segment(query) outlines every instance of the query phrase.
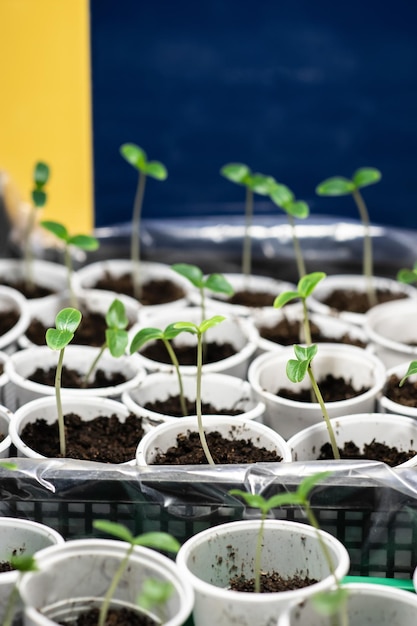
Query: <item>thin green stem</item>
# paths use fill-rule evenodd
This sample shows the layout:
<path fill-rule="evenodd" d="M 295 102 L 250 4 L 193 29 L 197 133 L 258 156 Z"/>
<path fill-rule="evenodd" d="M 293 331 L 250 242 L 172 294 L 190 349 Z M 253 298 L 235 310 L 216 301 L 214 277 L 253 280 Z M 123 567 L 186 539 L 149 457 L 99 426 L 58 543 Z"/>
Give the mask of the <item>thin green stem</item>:
<path fill-rule="evenodd" d="M 126 568 L 128 564 L 131 555 L 134 549 L 134 544 L 131 544 L 124 557 L 121 561 L 114 575 L 110 585 L 106 593 L 101 606 L 100 609 L 98 626 L 105 626 L 107 615 L 111 601 L 114 595 L 115 591 Z"/>
<path fill-rule="evenodd" d="M 146 178 L 146 174 L 140 171 L 137 189 L 135 197 L 131 229 L 132 229 L 131 238 L 131 250 L 132 272 L 133 293 L 135 298 L 140 299 L 142 294 L 142 291 L 140 281 L 140 228 L 141 214 L 145 189 Z"/>
<path fill-rule="evenodd" d="M 306 300 L 306 298 L 302 298 L 303 314 L 303 323 L 304 337 L 304 341 L 308 346 L 311 345 L 312 341 L 310 325 L 309 321 L 308 310 Z"/>
<path fill-rule="evenodd" d="M 86 387 L 88 383 L 90 378 L 106 348 L 107 348 L 107 342 L 104 342 L 86 374 L 85 374 L 81 385 L 84 389 Z"/>
<path fill-rule="evenodd" d="M 71 255 L 70 250 L 70 246 L 65 243 L 64 259 L 67 270 L 67 281 L 70 300 L 71 306 L 74 308 L 78 308 L 78 304 L 77 299 L 74 292 L 72 282 L 73 268 Z"/>
<path fill-rule="evenodd" d="M 325 421 L 329 436 L 334 458 L 336 459 L 340 459 L 340 455 L 336 441 L 335 436 L 323 398 L 319 388 L 317 384 L 310 364 L 307 369 L 308 373 L 315 396 L 320 405 L 322 412 L 323 417 Z"/>
<path fill-rule="evenodd" d="M 265 521 L 266 513 L 262 511 L 262 517 L 261 515 L 260 525 L 257 537 L 255 556 L 254 565 L 254 589 L 255 593 L 261 593 L 261 565 L 262 549 L 264 530 L 264 525 Z"/>
<path fill-rule="evenodd" d="M 288 218 L 291 229 L 293 245 L 299 279 L 301 279 L 306 273 L 305 265 L 303 256 L 300 244 L 298 238 L 296 234 L 296 228 L 294 219 L 292 215 L 288 215 Z"/>
<path fill-rule="evenodd" d="M 162 340 L 167 350 L 176 372 L 179 386 L 179 393 L 181 409 L 183 416 L 187 416 L 188 414 L 186 405 L 184 392 L 182 378 L 179 363 L 175 353 L 172 347 L 170 342 L 166 339 L 162 337 Z"/>
<path fill-rule="evenodd" d="M 373 260 L 372 239 L 370 233 L 370 222 L 367 208 L 359 189 L 355 189 L 352 193 L 355 202 L 357 206 L 364 229 L 363 254 L 363 275 L 365 276 L 367 283 L 367 289 L 369 304 L 370 306 L 374 306 L 377 304 L 377 300 L 373 280 Z"/>
<path fill-rule="evenodd" d="M 252 262 L 251 257 L 251 230 L 253 218 L 253 192 L 248 186 L 246 189 L 245 216 L 245 225 L 242 260 L 242 273 L 247 279 L 250 275 Z"/>
<path fill-rule="evenodd" d="M 207 444 L 202 421 L 201 398 L 202 365 L 202 333 L 198 331 L 197 338 L 197 380 L 196 403 L 198 426 L 198 430 L 202 447 L 209 464 L 214 466 L 215 464 Z"/>
<path fill-rule="evenodd" d="M 56 370 L 55 381 L 55 387 L 56 399 L 57 413 L 59 433 L 60 453 L 63 458 L 66 454 L 66 449 L 65 428 L 62 404 L 61 395 L 61 385 L 62 367 L 65 348 L 62 348 L 60 351 L 58 362 Z"/>

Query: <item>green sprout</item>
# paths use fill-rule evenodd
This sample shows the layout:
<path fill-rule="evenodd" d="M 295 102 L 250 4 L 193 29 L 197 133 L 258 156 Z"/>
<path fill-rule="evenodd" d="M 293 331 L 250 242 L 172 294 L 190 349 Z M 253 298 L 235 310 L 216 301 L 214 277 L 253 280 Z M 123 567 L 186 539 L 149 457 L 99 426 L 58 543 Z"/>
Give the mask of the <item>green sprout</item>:
<path fill-rule="evenodd" d="M 107 327 L 105 331 L 105 340 L 93 362 L 84 377 L 82 386 L 86 387 L 90 378 L 103 354 L 107 348 L 112 356 L 116 358 L 123 356 L 127 347 L 129 339 L 127 330 L 128 320 L 123 302 L 116 298 L 110 305 L 105 317 Z"/>
<path fill-rule="evenodd" d="M 67 229 L 63 224 L 53 221 L 41 221 L 41 225 L 64 243 L 64 253 L 65 263 L 67 270 L 67 279 L 71 305 L 76 308 L 78 304 L 73 288 L 72 283 L 73 268 L 71 254 L 71 246 L 87 251 L 93 251 L 98 249 L 99 243 L 95 237 L 83 234 L 74 235 L 70 235 Z"/>
<path fill-rule="evenodd" d="M 417 374 L 417 361 L 412 361 L 409 365 L 408 369 L 406 373 L 399 383 L 399 386 L 402 387 L 406 381 L 408 377 L 413 376 L 411 375 Z"/>
<path fill-rule="evenodd" d="M 27 288 L 32 289 L 34 284 L 33 277 L 33 257 L 31 245 L 31 239 L 35 224 L 37 211 L 46 205 L 47 199 L 47 194 L 45 187 L 49 179 L 50 170 L 48 165 L 41 161 L 37 161 L 34 167 L 33 174 L 33 182 L 34 186 L 31 193 L 32 199 L 32 206 L 25 229 L 23 237 L 24 254 L 25 260 Z"/>
<path fill-rule="evenodd" d="M 123 158 L 139 172 L 139 178 L 134 203 L 131 227 L 131 251 L 132 271 L 133 293 L 136 298 L 140 299 L 141 295 L 140 274 L 140 237 L 141 215 L 145 188 L 146 178 L 149 176 L 157 180 L 164 181 L 168 175 L 166 167 L 161 162 L 155 161 L 148 161 L 147 156 L 144 150 L 135 144 L 131 143 L 125 143 L 120 148 L 120 152 Z"/>
<path fill-rule="evenodd" d="M 81 320 L 82 316 L 81 312 L 74 308 L 64 308 L 56 314 L 55 322 L 56 328 L 49 328 L 46 332 L 46 343 L 50 349 L 60 351 L 55 378 L 55 391 L 59 432 L 60 452 L 61 456 L 65 458 L 66 450 L 65 428 L 61 397 L 61 381 L 64 353 L 66 347 L 72 340 Z"/>
<path fill-rule="evenodd" d="M 417 261 L 411 269 L 407 268 L 403 268 L 398 271 L 397 276 L 397 280 L 402 283 L 407 284 L 412 284 L 417 282 Z"/>
<path fill-rule="evenodd" d="M 214 273 L 204 277 L 202 270 L 198 267 L 194 265 L 183 263 L 179 263 L 171 266 L 173 270 L 184 277 L 189 280 L 189 282 L 199 290 L 201 299 L 201 320 L 205 319 L 206 315 L 205 300 L 205 290 L 207 289 L 215 293 L 222 293 L 232 297 L 234 291 L 232 286 L 222 274 Z"/>
<path fill-rule="evenodd" d="M 121 524 L 104 520 L 97 520 L 92 523 L 95 528 L 129 544 L 129 546 L 116 571 L 111 581 L 100 608 L 98 626 L 105 626 L 107 615 L 110 605 L 112 599 L 123 574 L 129 564 L 129 560 L 133 553 L 135 546 L 143 546 L 157 550 L 175 553 L 179 550 L 180 546 L 179 542 L 170 534 L 163 532 L 149 532 L 134 536 L 127 527 Z"/>
<path fill-rule="evenodd" d="M 19 598 L 19 584 L 22 577 L 26 572 L 32 572 L 37 571 L 37 567 L 35 559 L 33 555 L 20 554 L 18 555 L 13 554 L 9 560 L 11 567 L 18 572 L 18 577 L 12 589 L 7 602 L 3 619 L 3 626 L 12 626 L 14 619 L 15 608 Z"/>
<path fill-rule="evenodd" d="M 151 327 L 142 329 L 136 333 L 131 342 L 130 349 L 130 355 L 141 349 L 144 345 L 150 341 L 158 340 L 162 341 L 167 351 L 175 370 L 178 380 L 180 404 L 183 416 L 187 416 L 187 410 L 183 387 L 182 377 L 178 360 L 171 343 L 171 340 L 181 333 L 181 330 L 175 328 L 174 324 L 170 324 L 163 330 Z"/>
<path fill-rule="evenodd" d="M 302 381 L 307 373 L 309 377 L 314 394 L 321 408 L 323 417 L 327 428 L 333 453 L 335 459 L 340 459 L 340 453 L 337 445 L 333 428 L 320 390 L 315 378 L 311 365 L 312 361 L 318 350 L 317 344 L 313 344 L 306 347 L 298 345 L 294 345 L 294 350 L 296 359 L 290 359 L 287 364 L 286 370 L 287 376 L 291 382 L 298 383 Z"/>
<path fill-rule="evenodd" d="M 307 303 L 307 299 L 313 292 L 319 282 L 327 276 L 324 272 L 314 272 L 305 275 L 299 280 L 296 291 L 287 291 L 283 292 L 277 296 L 273 304 L 274 308 L 280 308 L 289 302 L 297 298 L 301 300 L 303 308 L 303 319 L 304 337 L 305 341 L 308 345 L 312 343 L 310 326 Z"/>
<path fill-rule="evenodd" d="M 141 591 L 137 599 L 138 606 L 146 611 L 151 611 L 156 606 L 160 606 L 161 622 L 165 624 L 166 618 L 164 608 L 167 602 L 174 592 L 174 585 L 168 581 L 159 580 L 154 578 L 147 578 L 143 583 Z"/>
<path fill-rule="evenodd" d="M 370 221 L 367 207 L 360 191 L 362 188 L 379 182 L 381 178 L 381 173 L 378 169 L 374 168 L 363 167 L 355 171 L 351 180 L 343 177 L 332 177 L 321 182 L 316 189 L 316 193 L 321 196 L 333 196 L 352 195 L 359 212 L 360 218 L 364 228 L 363 261 L 363 274 L 367 280 L 367 289 L 369 305 L 373 306 L 377 303 L 377 299 L 374 286 L 372 281 L 373 273 L 373 260 L 372 239 L 370 235 Z"/>
<path fill-rule="evenodd" d="M 244 240 L 242 258 L 242 274 L 246 277 L 250 276 L 252 268 L 251 233 L 251 229 L 253 220 L 253 194 L 267 195 L 271 187 L 275 182 L 273 178 L 259 173 L 252 173 L 249 167 L 242 163 L 228 163 L 221 168 L 220 174 L 230 181 L 236 184 L 242 185 L 246 188 L 245 215 Z"/>
<path fill-rule="evenodd" d="M 199 326 L 191 322 L 178 322 L 174 324 L 174 328 L 182 332 L 187 332 L 197 336 L 197 373 L 196 406 L 198 426 L 198 430 L 201 444 L 207 460 L 209 464 L 214 466 L 215 464 L 207 444 L 204 430 L 202 420 L 201 392 L 202 374 L 203 348 L 203 337 L 208 330 L 226 319 L 224 316 L 217 315 L 202 321 Z"/>

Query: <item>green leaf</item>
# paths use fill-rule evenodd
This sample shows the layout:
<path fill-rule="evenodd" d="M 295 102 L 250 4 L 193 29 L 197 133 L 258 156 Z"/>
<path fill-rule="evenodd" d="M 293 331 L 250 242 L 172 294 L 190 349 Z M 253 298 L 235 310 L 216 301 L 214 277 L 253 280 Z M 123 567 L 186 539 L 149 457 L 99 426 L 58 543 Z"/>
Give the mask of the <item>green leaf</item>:
<path fill-rule="evenodd" d="M 282 184 L 278 184 L 270 191 L 270 198 L 275 204 L 281 208 L 283 208 L 289 203 L 293 202 L 294 198 L 293 192 L 286 186 Z"/>
<path fill-rule="evenodd" d="M 217 293 L 223 293 L 230 296 L 234 294 L 234 290 L 232 286 L 222 274 L 215 273 L 208 276 L 205 282 L 205 287 L 211 291 Z"/>
<path fill-rule="evenodd" d="M 174 271 L 186 278 L 197 288 L 203 288 L 203 274 L 202 270 L 198 267 L 194 265 L 183 263 L 178 263 L 171 266 Z"/>
<path fill-rule="evenodd" d="M 38 208 L 45 206 L 47 199 L 47 195 L 44 191 L 36 189 L 32 191 L 32 200 L 34 205 Z"/>
<path fill-rule="evenodd" d="M 59 311 L 55 319 L 56 328 L 60 330 L 68 330 L 71 332 L 75 332 L 81 322 L 82 316 L 81 312 L 74 308 L 68 307 Z"/>
<path fill-rule="evenodd" d="M 137 601 L 138 606 L 149 611 L 155 606 L 162 605 L 170 598 L 175 588 L 171 582 L 152 578 L 147 578 L 143 581 L 140 594 L 139 595 Z"/>
<path fill-rule="evenodd" d="M 88 251 L 92 251 L 97 250 L 99 246 L 99 242 L 95 237 L 82 234 L 78 234 L 80 235 L 75 235 L 68 238 L 68 244 L 73 245 L 80 249 Z"/>
<path fill-rule="evenodd" d="M 124 159 L 139 171 L 143 171 L 146 165 L 147 161 L 147 157 L 145 151 L 141 148 L 135 144 L 131 143 L 125 143 L 120 148 L 120 152 Z"/>
<path fill-rule="evenodd" d="M 291 360 L 288 361 L 286 368 L 286 374 L 290 381 L 296 383 L 301 382 L 304 378 L 307 371 L 308 365 L 308 361 Z"/>
<path fill-rule="evenodd" d="M 63 241 L 67 242 L 69 236 L 66 227 L 62 224 L 54 221 L 46 220 L 41 222 L 41 226 L 50 232 Z"/>
<path fill-rule="evenodd" d="M 304 502 L 306 502 L 313 488 L 318 484 L 322 482 L 328 478 L 333 472 L 325 471 L 323 472 L 318 472 L 314 474 L 303 479 L 299 485 L 297 491 L 300 496 Z"/>
<path fill-rule="evenodd" d="M 180 542 L 171 535 L 167 533 L 163 532 L 156 532 L 148 532 L 138 536 L 134 538 L 134 544 L 147 547 L 166 552 L 170 552 L 177 553 L 180 547 Z"/>
<path fill-rule="evenodd" d="M 311 361 L 317 353 L 318 349 L 317 344 L 312 344 L 307 346 L 294 345 L 294 350 L 296 357 L 300 362 L 306 360 L 310 363 Z"/>
<path fill-rule="evenodd" d="M 356 170 L 353 176 L 353 181 L 356 187 L 359 188 L 365 187 L 376 183 L 380 181 L 382 176 L 380 171 L 375 168 L 368 168 L 364 167 Z"/>
<path fill-rule="evenodd" d="M 105 332 L 106 340 L 107 345 L 110 352 L 113 357 L 118 358 L 124 355 L 129 341 L 127 330 L 111 328 L 107 328 Z"/>
<path fill-rule="evenodd" d="M 209 329 L 217 325 L 226 319 L 224 316 L 218 315 L 202 321 L 199 327 L 200 333 L 204 333 Z"/>
<path fill-rule="evenodd" d="M 41 188 L 45 185 L 49 178 L 50 171 L 49 166 L 45 163 L 40 161 L 35 164 L 33 175 L 33 179 L 37 189 Z"/>
<path fill-rule="evenodd" d="M 307 203 L 303 201 L 295 201 L 297 202 L 292 202 L 288 204 L 285 208 L 286 212 L 296 218 L 301 219 L 306 219 L 309 215 L 309 207 Z"/>
<path fill-rule="evenodd" d="M 354 190 L 356 186 L 352 181 L 343 177 L 334 177 L 327 179 L 321 183 L 316 187 L 316 194 L 324 196 L 338 196 L 351 194 Z"/>
<path fill-rule="evenodd" d="M 273 304 L 274 308 L 280 308 L 286 304 L 294 299 L 299 297 L 299 293 L 296 291 L 285 291 L 287 292 L 283 292 L 276 297 Z"/>
<path fill-rule="evenodd" d="M 397 276 L 397 280 L 400 282 L 408 284 L 413 284 L 411 283 L 417 282 L 417 271 L 414 269 L 412 270 L 405 268 L 398 270 Z"/>
<path fill-rule="evenodd" d="M 74 333 L 68 330 L 60 330 L 52 328 L 48 328 L 45 336 L 48 347 L 53 350 L 61 350 L 67 346 L 70 343 L 74 336 Z"/>
<path fill-rule="evenodd" d="M 35 558 L 33 555 L 21 554 L 12 554 L 10 557 L 10 563 L 13 568 L 18 571 L 23 572 L 37 571 L 37 566 Z"/>
<path fill-rule="evenodd" d="M 181 329 L 176 328 L 176 324 L 172 323 L 165 328 L 163 335 L 166 340 L 170 340 L 174 338 L 179 335 L 182 331 Z"/>
<path fill-rule="evenodd" d="M 135 539 L 133 535 L 127 527 L 119 523 L 113 522 L 106 520 L 93 520 L 93 526 L 94 528 L 123 541 L 133 544 Z"/>
<path fill-rule="evenodd" d="M 317 593 L 312 596 L 312 603 L 319 614 L 329 616 L 334 615 L 343 609 L 344 604 L 347 599 L 349 594 L 348 589 L 342 588 L 338 588 L 330 591 L 324 591 Z"/>
<path fill-rule="evenodd" d="M 162 181 L 167 179 L 168 173 L 166 167 L 161 163 L 157 161 L 151 161 L 146 164 L 143 169 L 144 173 L 153 178 Z"/>
<path fill-rule="evenodd" d="M 144 328 L 139 331 L 133 338 L 129 350 L 131 354 L 139 350 L 148 342 L 154 340 L 162 339 L 164 335 L 160 329 L 154 328 Z"/>
<path fill-rule="evenodd" d="M 403 386 L 407 378 L 412 375 L 417 374 L 417 361 L 412 361 L 409 365 L 408 369 L 405 375 L 401 380 L 399 383 L 399 387 Z"/>
<path fill-rule="evenodd" d="M 307 274 L 300 279 L 297 286 L 299 295 L 301 297 L 304 299 L 311 295 L 318 283 L 326 277 L 326 274 L 323 272 L 312 272 L 314 273 Z"/>
<path fill-rule="evenodd" d="M 197 335 L 199 334 L 199 327 L 195 324 L 191 322 L 184 322 L 178 321 L 180 322 L 173 323 L 172 326 L 174 330 L 177 330 L 181 332 L 188 332 L 192 334 Z"/>
<path fill-rule="evenodd" d="M 257 173 L 250 176 L 246 184 L 253 191 L 261 195 L 269 195 L 272 188 L 277 184 L 274 178 L 270 176 L 267 176 Z"/>
<path fill-rule="evenodd" d="M 250 169 L 247 165 L 240 163 L 230 163 L 223 166 L 220 171 L 221 175 L 223 176 L 232 182 L 240 184 L 244 184 L 244 181 L 250 173 Z"/>
<path fill-rule="evenodd" d="M 253 508 L 257 508 L 264 512 L 265 509 L 266 501 L 264 497 L 258 494 L 252 494 L 248 492 L 242 490 L 236 489 L 229 490 L 229 494 L 235 496 L 239 496 L 249 506 Z"/>
<path fill-rule="evenodd" d="M 282 506 L 293 505 L 301 505 L 302 503 L 300 496 L 297 492 L 284 492 L 286 493 L 277 494 L 273 496 L 267 500 L 267 507 L 268 511 L 274 508 Z"/>
<path fill-rule="evenodd" d="M 119 329 L 123 329 L 127 328 L 128 324 L 128 320 L 123 302 L 116 298 L 111 304 L 107 312 L 105 317 L 106 323 L 108 328 Z"/>

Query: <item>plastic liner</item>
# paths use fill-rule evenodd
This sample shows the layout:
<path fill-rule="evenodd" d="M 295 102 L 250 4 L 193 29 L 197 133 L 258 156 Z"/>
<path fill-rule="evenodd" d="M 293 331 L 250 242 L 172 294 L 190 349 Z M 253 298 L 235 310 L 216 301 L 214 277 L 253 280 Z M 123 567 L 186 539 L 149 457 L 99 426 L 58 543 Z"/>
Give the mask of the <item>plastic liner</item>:
<path fill-rule="evenodd" d="M 98 463 L 55 459 L 38 460 L 13 459 L 17 466 L 14 470 L 0 469 L 0 514 L 28 518 L 47 523 L 68 538 L 94 536 L 93 520 L 106 518 L 123 523 L 136 533 L 152 530 L 162 530 L 174 534 L 181 542 L 204 528 L 232 520 L 259 517 L 259 512 L 244 505 L 240 499 L 230 495 L 230 489 L 239 488 L 268 497 L 275 493 L 294 490 L 303 477 L 319 471 L 330 471 L 331 475 L 313 490 L 311 502 L 322 527 L 340 539 L 348 549 L 351 559 L 351 575 L 410 578 L 417 562 L 417 472 L 412 469 L 392 469 L 381 463 L 366 461 L 324 461 L 226 466 L 152 467 L 141 469 L 131 465 L 106 465 Z M 306 521 L 300 507 L 282 507 L 271 512 L 271 517 Z"/>

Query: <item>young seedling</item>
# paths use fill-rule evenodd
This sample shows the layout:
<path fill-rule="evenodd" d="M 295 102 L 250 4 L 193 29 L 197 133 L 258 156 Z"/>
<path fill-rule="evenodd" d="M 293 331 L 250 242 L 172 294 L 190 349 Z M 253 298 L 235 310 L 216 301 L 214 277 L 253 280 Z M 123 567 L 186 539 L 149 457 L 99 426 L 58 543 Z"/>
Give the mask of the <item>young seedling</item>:
<path fill-rule="evenodd" d="M 132 271 L 133 293 L 136 298 L 140 299 L 141 295 L 140 272 L 140 238 L 141 216 L 146 180 L 148 176 L 161 181 L 166 180 L 168 173 L 166 168 L 161 162 L 155 161 L 148 161 L 147 156 L 143 149 L 132 143 L 125 143 L 120 148 L 120 152 L 123 158 L 139 172 L 139 178 L 134 203 L 131 226 L 131 251 Z"/>
<path fill-rule="evenodd" d="M 406 373 L 399 383 L 399 386 L 402 387 L 406 381 L 408 377 L 413 376 L 411 375 L 417 374 L 417 361 L 412 361 L 409 365 L 408 369 Z"/>
<path fill-rule="evenodd" d="M 206 316 L 205 297 L 205 290 L 207 289 L 215 293 L 222 293 L 232 297 L 234 291 L 232 286 L 222 274 L 214 273 L 204 277 L 202 270 L 198 267 L 194 265 L 183 263 L 179 263 L 171 266 L 174 271 L 188 279 L 190 283 L 198 289 L 200 293 L 201 303 L 201 320 L 204 320 Z"/>
<path fill-rule="evenodd" d="M 12 589 L 7 602 L 3 619 L 3 626 L 12 626 L 17 603 L 19 598 L 19 583 L 24 573 L 29 572 L 37 571 L 36 562 L 34 556 L 22 554 L 20 555 L 12 555 L 9 560 L 10 564 L 14 570 L 18 571 L 18 577 Z"/>
<path fill-rule="evenodd" d="M 105 316 L 105 319 L 107 327 L 105 331 L 105 340 L 100 349 L 96 357 L 85 375 L 82 386 L 86 387 L 92 374 L 95 370 L 103 354 L 107 348 L 113 357 L 118 358 L 125 354 L 129 339 L 127 330 L 128 320 L 123 302 L 116 298 L 111 304 Z"/>
<path fill-rule="evenodd" d="M 32 263 L 33 257 L 31 245 L 31 238 L 35 225 L 37 212 L 46 205 L 47 199 L 47 194 L 45 187 L 49 179 L 50 172 L 49 165 L 39 160 L 34 166 L 33 175 L 33 182 L 34 186 L 31 193 L 32 199 L 32 205 L 24 233 L 23 238 L 24 255 L 26 270 L 26 280 L 28 289 L 32 288 L 34 283 L 33 278 L 33 270 Z"/>
<path fill-rule="evenodd" d="M 306 344 L 308 345 L 312 343 L 307 303 L 307 299 L 313 292 L 317 285 L 327 275 L 323 272 L 315 272 L 313 273 L 307 274 L 299 280 L 296 291 L 289 291 L 283 292 L 277 296 L 274 302 L 274 308 L 280 308 L 289 302 L 297 298 L 301 300 L 303 308 L 303 319 L 304 339 Z"/>
<path fill-rule="evenodd" d="M 178 322 L 174 324 L 174 328 L 183 332 L 187 332 L 197 336 L 197 374 L 196 405 L 198 426 L 198 430 L 201 444 L 207 460 L 210 465 L 215 465 L 213 458 L 208 447 L 202 422 L 201 391 L 203 356 L 203 338 L 205 333 L 211 328 L 223 321 L 225 317 L 218 315 L 202 321 L 199 326 L 191 322 Z"/>
<path fill-rule="evenodd" d="M 162 532 L 149 532 L 136 536 L 133 535 L 128 528 L 123 525 L 105 520 L 97 520 L 92 523 L 95 528 L 129 544 L 128 548 L 125 555 L 120 562 L 119 566 L 115 572 L 100 608 L 98 626 L 104 626 L 110 605 L 112 599 L 123 574 L 127 567 L 135 546 L 142 546 L 161 551 L 174 553 L 178 552 L 180 545 L 178 541 L 170 534 Z"/>
<path fill-rule="evenodd" d="M 172 323 L 163 330 L 151 327 L 142 329 L 133 337 L 129 350 L 131 355 L 141 349 L 144 345 L 150 341 L 161 340 L 163 343 L 167 351 L 175 370 L 177 376 L 179 388 L 179 394 L 181 409 L 183 416 L 187 416 L 188 415 L 184 393 L 182 378 L 179 363 L 177 357 L 171 343 L 171 340 L 181 333 L 181 330 L 176 329 Z"/>
<path fill-rule="evenodd" d="M 73 246 L 82 250 L 89 251 L 97 250 L 99 246 L 98 240 L 93 236 L 82 234 L 74 235 L 70 235 L 67 229 L 63 224 L 53 221 L 41 221 L 41 225 L 64 243 L 64 253 L 65 263 L 67 270 L 67 279 L 71 305 L 75 308 L 78 306 L 77 300 L 73 288 L 72 283 L 73 267 L 71 253 L 71 247 Z"/>
<path fill-rule="evenodd" d="M 166 616 L 164 608 L 167 602 L 174 592 L 174 586 L 168 581 L 164 581 L 152 578 L 148 578 L 143 583 L 142 589 L 138 597 L 137 602 L 138 606 L 146 611 L 151 611 L 154 607 L 158 606 L 161 620 L 161 623 L 164 624 L 166 620 Z"/>
<path fill-rule="evenodd" d="M 310 503 L 310 494 L 313 488 L 319 483 L 331 475 L 331 472 L 319 472 L 302 480 L 295 492 L 288 492 L 277 494 L 267 500 L 258 494 L 253 494 L 237 489 L 233 489 L 228 493 L 241 497 L 248 506 L 260 509 L 261 517 L 256 546 L 254 565 L 255 592 L 259 593 L 261 589 L 261 573 L 262 551 L 265 518 L 271 509 L 284 506 L 299 506 L 303 509 L 310 524 L 316 531 L 320 530 L 319 524 Z M 332 603 L 332 613 L 338 610 L 341 614 L 343 626 L 347 625 L 347 617 L 345 609 L 345 603 L 347 592 L 343 589 L 335 571 L 335 567 L 332 558 L 326 545 L 323 541 L 321 535 L 317 533 L 321 549 L 335 582 L 336 592 L 327 599 L 327 594 L 320 594 L 320 603 L 322 607 L 327 603 L 327 609 Z"/>
<path fill-rule="evenodd" d="M 60 351 L 59 355 L 55 378 L 55 388 L 60 448 L 60 453 L 63 458 L 66 454 L 66 447 L 65 428 L 61 397 L 61 380 L 64 354 L 66 346 L 71 342 L 83 316 L 79 310 L 72 308 L 65 308 L 57 313 L 55 320 L 56 328 L 49 328 L 46 332 L 46 342 L 50 349 Z"/>
<path fill-rule="evenodd" d="M 374 184 L 380 181 L 381 175 L 380 171 L 375 168 L 364 167 L 355 171 L 351 180 L 343 177 L 332 177 L 321 182 L 316 189 L 316 193 L 321 196 L 333 196 L 352 195 L 359 212 L 360 218 L 364 228 L 363 261 L 363 274 L 367 281 L 367 289 L 369 306 L 373 306 L 378 303 L 372 279 L 373 277 L 373 260 L 372 239 L 370 233 L 370 221 L 367 207 L 363 199 L 360 189 L 367 186 Z"/>
<path fill-rule="evenodd" d="M 250 276 L 252 267 L 251 230 L 253 219 L 253 194 L 267 195 L 271 187 L 275 182 L 273 178 L 259 173 L 252 173 L 249 167 L 242 163 L 229 163 L 221 167 L 220 174 L 230 181 L 236 184 L 243 185 L 246 189 L 245 212 L 244 240 L 242 258 L 242 274 L 246 277 Z"/>
<path fill-rule="evenodd" d="M 333 428 L 320 390 L 314 375 L 311 365 L 313 359 L 316 354 L 318 349 L 316 343 L 305 347 L 298 345 L 294 345 L 294 350 L 296 359 L 290 359 L 287 364 L 286 371 L 288 379 L 295 383 L 301 382 L 305 377 L 306 373 L 308 374 L 315 397 L 321 408 L 323 417 L 325 421 L 333 453 L 335 459 L 340 459 L 340 455 L 337 444 Z"/>
<path fill-rule="evenodd" d="M 403 268 L 398 271 L 397 276 L 397 280 L 402 283 L 407 284 L 412 284 L 417 282 L 417 261 L 411 269 L 407 268 Z"/>

